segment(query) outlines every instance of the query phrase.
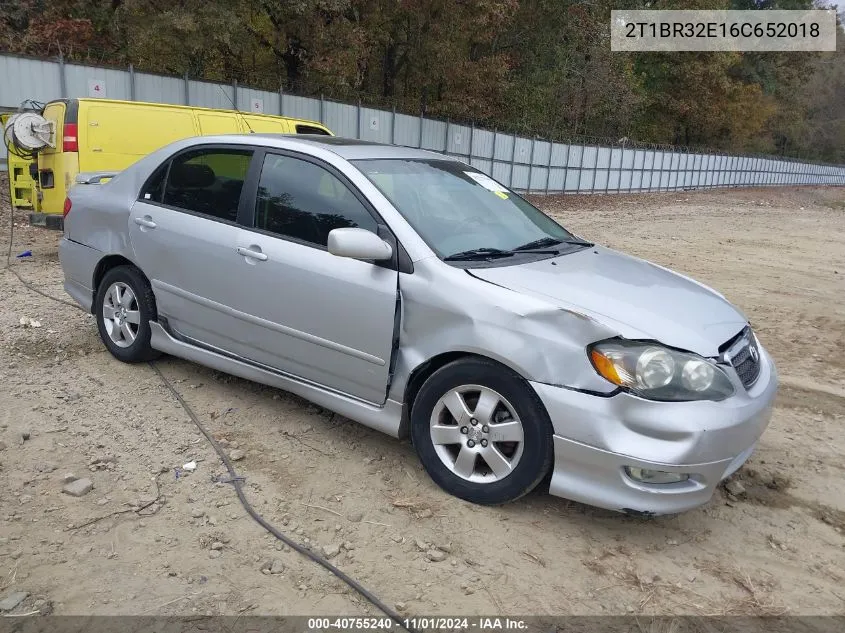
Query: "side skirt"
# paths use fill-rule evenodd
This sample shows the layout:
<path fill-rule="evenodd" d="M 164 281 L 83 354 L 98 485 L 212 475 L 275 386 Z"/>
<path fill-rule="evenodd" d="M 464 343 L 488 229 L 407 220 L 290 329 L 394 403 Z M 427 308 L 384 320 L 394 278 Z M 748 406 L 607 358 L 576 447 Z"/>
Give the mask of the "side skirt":
<path fill-rule="evenodd" d="M 151 346 L 155 349 L 220 371 L 263 384 L 279 388 L 302 397 L 320 406 L 394 437 L 398 437 L 402 411 L 402 403 L 388 399 L 383 406 L 374 405 L 340 393 L 332 391 L 314 384 L 304 382 L 286 374 L 254 365 L 254 364 L 178 340 L 172 336 L 158 322 L 150 322 L 151 332 Z"/>

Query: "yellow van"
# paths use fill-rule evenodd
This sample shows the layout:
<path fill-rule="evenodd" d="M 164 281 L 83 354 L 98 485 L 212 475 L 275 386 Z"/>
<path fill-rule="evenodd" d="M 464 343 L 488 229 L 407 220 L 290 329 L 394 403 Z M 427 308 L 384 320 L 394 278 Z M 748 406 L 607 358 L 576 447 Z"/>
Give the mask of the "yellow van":
<path fill-rule="evenodd" d="M 64 203 L 68 190 L 79 172 L 119 171 L 155 150 L 174 141 L 193 136 L 233 133 L 332 134 L 329 129 L 316 122 L 277 116 L 186 106 L 113 100 L 80 98 L 51 101 L 46 105 L 42 115 L 55 124 L 56 148 L 47 147 L 38 152 L 38 202 L 41 213 L 30 214 L 30 224 L 62 229 Z"/>
<path fill-rule="evenodd" d="M 36 184 L 30 172 L 30 161 L 10 151 L 7 155 L 7 162 L 10 198 L 12 206 L 19 209 L 29 209 L 33 211 L 38 211 L 36 191 Z M 0 133 L 5 126 L 7 120 L 13 113 L 0 114 Z"/>

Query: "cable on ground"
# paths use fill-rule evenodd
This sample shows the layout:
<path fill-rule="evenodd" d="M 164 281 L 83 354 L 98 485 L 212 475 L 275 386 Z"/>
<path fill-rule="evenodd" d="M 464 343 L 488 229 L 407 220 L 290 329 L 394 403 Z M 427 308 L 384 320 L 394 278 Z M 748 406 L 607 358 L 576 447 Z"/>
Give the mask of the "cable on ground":
<path fill-rule="evenodd" d="M 322 557 L 288 537 L 259 514 L 248 501 L 243 490 L 244 477 L 237 473 L 226 453 L 198 418 L 190 406 L 154 362 L 149 362 L 150 366 L 219 456 L 229 473 L 228 483 L 233 485 L 240 503 L 251 518 L 272 535 L 302 555 L 328 570 L 371 603 L 409 633 L 415 633 L 404 624 L 402 617 L 383 602 L 373 593 L 356 580 Z M 84 311 L 81 306 L 51 295 L 42 291 L 28 282 L 11 266 L 14 230 L 14 210 L 10 214 L 10 237 L 6 269 L 13 273 L 24 286 L 42 296 L 53 301 Z"/>

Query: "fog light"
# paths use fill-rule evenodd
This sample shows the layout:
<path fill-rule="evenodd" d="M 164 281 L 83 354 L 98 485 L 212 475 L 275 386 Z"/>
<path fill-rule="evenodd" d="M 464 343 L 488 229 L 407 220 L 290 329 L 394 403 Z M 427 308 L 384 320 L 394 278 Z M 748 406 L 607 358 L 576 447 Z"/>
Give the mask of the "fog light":
<path fill-rule="evenodd" d="M 624 467 L 625 473 L 632 479 L 641 483 L 654 484 L 669 484 L 682 482 L 689 479 L 689 474 L 646 469 L 635 467 Z"/>

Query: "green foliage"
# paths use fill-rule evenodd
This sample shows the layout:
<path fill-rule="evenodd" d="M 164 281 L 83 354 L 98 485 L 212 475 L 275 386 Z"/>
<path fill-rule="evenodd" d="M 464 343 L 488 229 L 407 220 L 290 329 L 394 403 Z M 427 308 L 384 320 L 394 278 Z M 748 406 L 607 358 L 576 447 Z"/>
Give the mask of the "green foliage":
<path fill-rule="evenodd" d="M 68 60 L 113 65 L 135 64 L 136 68 L 254 86 L 365 103 L 466 121 L 510 131 L 556 138 L 593 137 L 716 147 L 733 151 L 759 151 L 845 162 L 845 70 L 841 28 L 839 51 L 828 54 L 786 53 L 611 53 L 609 43 L 610 11 L 623 8 L 794 9 L 812 8 L 812 0 L 0 0 L 0 50 L 42 56 L 64 55 Z"/>

